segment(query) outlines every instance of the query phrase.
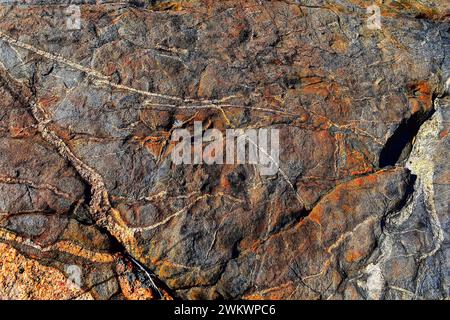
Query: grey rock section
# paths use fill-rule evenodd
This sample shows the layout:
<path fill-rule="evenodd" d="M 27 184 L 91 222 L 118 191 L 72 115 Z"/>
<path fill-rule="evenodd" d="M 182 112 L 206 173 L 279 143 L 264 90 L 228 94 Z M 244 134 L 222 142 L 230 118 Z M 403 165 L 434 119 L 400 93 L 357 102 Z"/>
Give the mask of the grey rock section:
<path fill-rule="evenodd" d="M 449 297 L 450 273 L 450 240 L 449 236 L 450 228 L 450 170 L 449 166 L 450 148 L 449 124 L 450 120 L 450 102 L 448 98 L 436 100 L 435 105 L 436 111 L 430 120 L 424 123 L 416 138 L 413 150 L 406 165 L 417 178 L 411 198 L 402 210 L 386 219 L 383 234 L 380 240 L 381 255 L 370 271 L 375 280 L 366 282 L 370 296 L 376 290 L 380 290 L 384 298 L 391 299 L 441 299 Z"/>

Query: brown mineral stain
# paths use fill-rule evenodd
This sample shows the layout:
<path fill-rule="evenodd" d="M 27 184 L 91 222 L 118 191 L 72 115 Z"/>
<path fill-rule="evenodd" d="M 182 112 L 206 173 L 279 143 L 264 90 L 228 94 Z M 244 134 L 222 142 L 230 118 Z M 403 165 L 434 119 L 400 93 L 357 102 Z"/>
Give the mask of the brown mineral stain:
<path fill-rule="evenodd" d="M 45 109 L 48 109 L 48 107 L 56 105 L 60 100 L 60 97 L 53 95 L 49 95 L 51 96 L 45 96 L 41 97 L 38 101 L 38 104 Z"/>
<path fill-rule="evenodd" d="M 10 126 L 9 128 L 9 132 L 12 138 L 24 138 L 29 137 L 34 134 L 34 130 L 31 129 L 33 128 L 28 129 L 21 126 L 20 127 L 14 126 Z"/>
<path fill-rule="evenodd" d="M 319 225 L 321 225 L 321 221 L 323 214 L 323 207 L 319 205 L 312 210 L 312 211 L 308 217 L 309 219 L 310 220 L 318 224 Z"/>
<path fill-rule="evenodd" d="M 154 5 L 149 8 L 150 9 L 154 11 L 180 11 L 183 9 L 183 5 L 182 3 L 173 1 L 174 2 L 162 2 Z"/>

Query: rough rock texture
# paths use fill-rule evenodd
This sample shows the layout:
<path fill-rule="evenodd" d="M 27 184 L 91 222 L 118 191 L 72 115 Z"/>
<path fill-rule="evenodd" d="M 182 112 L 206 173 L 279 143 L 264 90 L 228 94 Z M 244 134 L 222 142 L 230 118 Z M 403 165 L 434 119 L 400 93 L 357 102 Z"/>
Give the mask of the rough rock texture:
<path fill-rule="evenodd" d="M 211 1 L 44 1 L 29 5 L 0 3 L 0 298 L 189 299 L 444 299 L 449 297 L 450 246 L 449 181 L 450 135 L 448 1 L 363 1 L 355 0 L 255 1 Z M 203 128 L 276 128 L 280 130 L 280 171 L 274 176 L 261 176 L 253 165 L 174 165 L 171 161 L 171 134 L 176 127 L 192 129 L 194 121 L 203 121 Z M 68 30 L 64 10 L 70 2 L 81 8 L 81 30 Z M 366 7 L 378 3 L 382 16 L 382 29 L 368 29 Z M 75 267 L 81 272 L 77 286 L 67 286 Z"/>

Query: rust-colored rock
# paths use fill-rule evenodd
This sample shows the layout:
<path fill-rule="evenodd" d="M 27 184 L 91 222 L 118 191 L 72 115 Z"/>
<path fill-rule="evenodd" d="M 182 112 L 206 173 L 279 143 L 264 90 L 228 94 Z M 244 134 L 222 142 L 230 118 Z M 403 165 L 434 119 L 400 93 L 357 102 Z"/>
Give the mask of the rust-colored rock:
<path fill-rule="evenodd" d="M 0 295 L 0 299 L 175 299 L 440 299 L 449 298 L 449 118 L 448 1 L 375 1 L 381 12 L 381 28 L 368 28 L 367 1 L 222 1 L 198 0 L 194 1 L 119 1 L 101 5 L 91 1 L 74 2 L 80 10 L 80 28 L 74 28 L 65 12 L 67 5 L 34 6 L 0 3 Z M 281 147 L 278 174 L 263 176 L 253 164 L 175 165 L 170 156 L 176 144 L 170 140 L 175 129 L 193 130 L 195 122 L 201 122 L 204 129 L 270 128 L 279 130 Z"/>

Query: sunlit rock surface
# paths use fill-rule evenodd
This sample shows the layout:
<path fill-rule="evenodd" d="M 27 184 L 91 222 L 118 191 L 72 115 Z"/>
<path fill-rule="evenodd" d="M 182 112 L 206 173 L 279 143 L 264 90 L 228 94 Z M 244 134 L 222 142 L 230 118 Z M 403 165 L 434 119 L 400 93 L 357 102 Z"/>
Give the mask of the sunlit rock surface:
<path fill-rule="evenodd" d="M 449 44 L 448 1 L 373 1 L 381 10 L 380 28 L 369 27 L 368 1 L 206 1 L 44 1 L 0 3 L 0 299 L 237 299 L 440 299 L 449 298 L 449 221 Z M 181 127 L 192 131 L 196 120 L 206 129 L 278 129 L 280 133 L 279 173 L 263 177 L 254 165 L 175 165 L 171 160 L 173 130 Z M 81 12 L 78 27 L 72 10 Z"/>

